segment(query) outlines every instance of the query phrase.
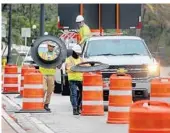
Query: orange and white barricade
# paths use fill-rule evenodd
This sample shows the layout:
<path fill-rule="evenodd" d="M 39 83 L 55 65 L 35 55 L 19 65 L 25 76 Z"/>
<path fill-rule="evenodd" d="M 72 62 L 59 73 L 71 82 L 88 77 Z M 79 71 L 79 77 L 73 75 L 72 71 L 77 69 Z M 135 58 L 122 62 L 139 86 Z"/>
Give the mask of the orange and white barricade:
<path fill-rule="evenodd" d="M 129 118 L 129 133 L 170 133 L 170 104 L 169 104 L 165 102 L 153 101 L 146 100 L 142 100 L 134 103 L 132 105 L 130 109 Z"/>
<path fill-rule="evenodd" d="M 31 112 L 32 113 L 39 113 L 46 112 L 48 111 L 44 110 L 44 97 L 43 80 L 43 76 L 40 72 L 37 71 L 33 72 L 25 73 L 24 78 L 24 84 L 23 95 L 22 110 L 18 111 L 21 113 Z"/>
<path fill-rule="evenodd" d="M 19 76 L 20 76 L 18 72 L 18 67 L 15 65 L 6 65 L 4 69 L 3 86 L 3 93 L 8 94 L 10 94 L 19 93 L 20 83 L 19 79 L 20 80 Z"/>
<path fill-rule="evenodd" d="M 170 103 L 170 78 L 156 78 L 152 80 L 151 83 L 151 87 L 150 100 L 157 101 L 167 102 Z"/>
<path fill-rule="evenodd" d="M 81 115 L 104 115 L 104 111 L 103 96 L 103 86 L 102 75 L 98 73 L 84 73 L 83 76 L 83 83 L 82 100 L 82 110 Z"/>
<path fill-rule="evenodd" d="M 130 106 L 132 103 L 132 80 L 131 76 L 126 74 L 124 75 L 119 76 L 116 74 L 112 74 L 110 78 L 110 82 L 109 99 L 108 116 L 107 123 L 120 124 L 124 124 L 128 123 L 129 119 L 129 110 Z"/>
<path fill-rule="evenodd" d="M 91 29 L 91 32 L 92 36 L 98 36 L 103 35 L 104 31 L 103 29 Z"/>

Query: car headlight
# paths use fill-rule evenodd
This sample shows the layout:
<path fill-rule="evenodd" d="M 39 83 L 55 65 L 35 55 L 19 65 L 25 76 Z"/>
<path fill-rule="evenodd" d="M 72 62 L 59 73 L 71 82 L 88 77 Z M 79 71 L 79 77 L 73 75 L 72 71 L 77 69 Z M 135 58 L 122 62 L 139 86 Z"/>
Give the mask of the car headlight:
<path fill-rule="evenodd" d="M 160 69 L 159 64 L 154 64 L 152 65 L 148 65 L 149 76 L 150 75 L 155 76 L 159 76 L 160 72 Z"/>

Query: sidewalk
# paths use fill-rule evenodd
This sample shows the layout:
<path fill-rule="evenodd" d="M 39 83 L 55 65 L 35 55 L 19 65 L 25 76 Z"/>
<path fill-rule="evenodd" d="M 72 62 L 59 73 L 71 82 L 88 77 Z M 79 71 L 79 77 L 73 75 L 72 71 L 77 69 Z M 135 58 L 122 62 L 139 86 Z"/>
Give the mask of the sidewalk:
<path fill-rule="evenodd" d="M 107 119 L 107 113 L 106 111 L 104 116 L 73 116 L 72 114 L 72 110 L 70 102 L 68 96 L 62 96 L 57 94 L 53 94 L 51 101 L 50 107 L 52 111 L 52 113 L 31 113 L 31 114 L 32 119 L 33 117 L 39 120 L 55 133 L 128 133 L 128 125 L 126 124 L 108 124 L 106 123 Z M 8 94 L 9 98 L 13 101 L 20 105 L 21 105 L 22 101 L 22 99 L 20 98 L 14 98 L 18 95 L 14 94 Z"/>

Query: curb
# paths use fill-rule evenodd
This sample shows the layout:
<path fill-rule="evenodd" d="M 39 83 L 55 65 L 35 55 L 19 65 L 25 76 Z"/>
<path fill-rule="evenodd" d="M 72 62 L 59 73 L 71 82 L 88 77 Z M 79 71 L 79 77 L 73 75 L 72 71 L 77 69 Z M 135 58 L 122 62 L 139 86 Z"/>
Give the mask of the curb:
<path fill-rule="evenodd" d="M 29 113 L 25 113 L 27 114 L 23 114 L 30 118 L 30 122 L 34 123 L 34 124 L 38 129 L 44 133 L 56 133 L 53 131 L 49 128 L 42 122 L 36 118 L 35 117 L 31 117 L 33 116 Z M 9 98 L 7 97 L 3 94 L 2 93 L 2 98 L 6 101 L 8 101 L 11 105 L 15 107 L 19 110 L 21 109 L 21 107 Z M 19 133 L 28 133 L 26 132 L 16 132 Z M 8 115 L 7 112 L 6 114 Z"/>
<path fill-rule="evenodd" d="M 7 114 L 3 108 L 1 108 L 2 110 L 2 116 L 7 123 L 18 133 L 28 133 L 18 125 L 11 117 Z"/>

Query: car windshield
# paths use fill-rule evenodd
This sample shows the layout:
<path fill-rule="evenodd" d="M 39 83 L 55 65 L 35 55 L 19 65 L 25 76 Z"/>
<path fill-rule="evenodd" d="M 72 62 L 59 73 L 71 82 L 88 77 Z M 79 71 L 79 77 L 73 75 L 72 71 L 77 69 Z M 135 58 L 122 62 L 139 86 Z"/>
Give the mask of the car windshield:
<path fill-rule="evenodd" d="M 88 47 L 86 53 L 87 56 L 98 56 L 102 55 L 111 56 L 119 56 L 124 55 L 128 56 L 137 55 L 148 55 L 148 52 L 143 42 L 143 41 L 135 39 L 104 39 L 100 40 L 93 40 L 89 41 Z"/>

